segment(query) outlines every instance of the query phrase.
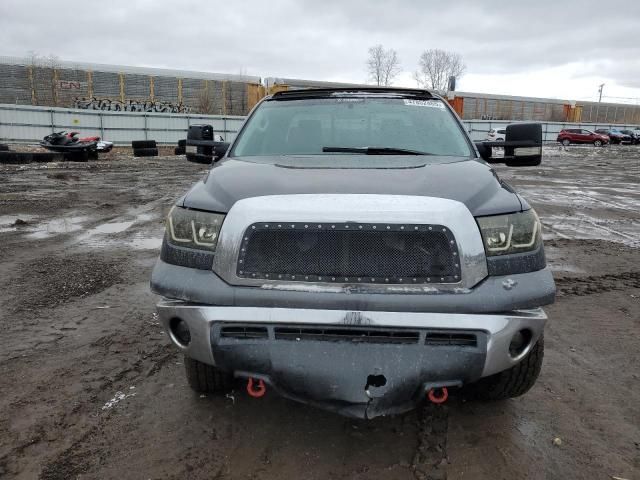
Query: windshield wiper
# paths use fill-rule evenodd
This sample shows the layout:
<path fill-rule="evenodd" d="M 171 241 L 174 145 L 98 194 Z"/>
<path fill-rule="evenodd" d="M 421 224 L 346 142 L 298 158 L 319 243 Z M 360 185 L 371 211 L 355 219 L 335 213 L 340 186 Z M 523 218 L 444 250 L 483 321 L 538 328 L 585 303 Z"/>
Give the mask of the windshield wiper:
<path fill-rule="evenodd" d="M 357 153 L 369 155 L 392 155 L 396 154 L 403 155 L 433 155 L 432 153 L 407 149 L 391 147 L 341 147 L 326 146 L 321 149 L 326 153 Z"/>

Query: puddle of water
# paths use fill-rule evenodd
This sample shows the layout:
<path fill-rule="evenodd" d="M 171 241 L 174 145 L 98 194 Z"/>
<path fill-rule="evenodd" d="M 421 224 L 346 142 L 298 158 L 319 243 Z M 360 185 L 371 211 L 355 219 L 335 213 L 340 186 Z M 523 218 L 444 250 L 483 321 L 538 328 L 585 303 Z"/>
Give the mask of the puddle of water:
<path fill-rule="evenodd" d="M 161 248 L 162 242 L 162 237 L 147 237 L 140 235 L 136 235 L 129 243 L 130 247 L 137 250 L 157 250 Z"/>
<path fill-rule="evenodd" d="M 152 221 L 156 219 L 157 214 L 143 211 L 141 213 L 139 209 L 130 209 L 126 214 L 113 221 L 100 224 L 87 230 L 76 237 L 74 243 L 78 242 L 92 248 L 127 248 L 139 250 L 156 250 L 160 248 L 162 241 L 162 231 L 157 231 L 133 232 L 127 236 L 128 231 L 133 225 Z M 125 238 L 114 238 L 111 236 L 125 232 Z"/>
<path fill-rule="evenodd" d="M 90 217 L 86 216 L 69 216 L 71 217 L 58 218 L 52 219 L 41 223 L 27 235 L 28 238 L 41 239 L 60 234 L 69 233 L 80 230 L 82 227 L 82 223 L 87 221 Z"/>
<path fill-rule="evenodd" d="M 122 221 L 118 222 L 111 222 L 102 224 L 92 228 L 86 232 L 83 236 L 86 237 L 90 237 L 97 234 L 106 234 L 119 233 L 125 231 L 135 223 L 134 221 Z"/>
<path fill-rule="evenodd" d="M 161 234 L 151 237 L 138 232 L 132 238 L 126 239 L 117 239 L 101 237 L 99 236 L 86 239 L 83 244 L 92 248 L 132 249 L 137 250 L 159 250 L 162 243 L 162 236 Z"/>
<path fill-rule="evenodd" d="M 143 213 L 138 215 L 137 214 L 135 221 L 138 222 L 147 222 L 152 220 L 156 218 L 156 214 L 150 213 Z"/>
<path fill-rule="evenodd" d="M 558 215 L 542 215 L 541 220 L 546 231 L 543 235 L 543 239 L 561 238 L 607 240 L 616 242 L 635 247 L 640 246 L 640 223 L 631 221 L 600 219 L 581 214 L 576 214 L 570 217 Z"/>
<path fill-rule="evenodd" d="M 555 264 L 550 261 L 549 266 L 550 270 L 556 272 L 565 272 L 581 274 L 586 274 L 586 271 L 576 266 L 568 264 Z"/>
<path fill-rule="evenodd" d="M 35 215 L 25 214 L 21 214 L 19 215 L 0 215 L 0 233 L 7 232 L 17 231 L 19 227 L 15 223 L 18 219 L 26 222 L 30 222 L 35 218 Z"/>

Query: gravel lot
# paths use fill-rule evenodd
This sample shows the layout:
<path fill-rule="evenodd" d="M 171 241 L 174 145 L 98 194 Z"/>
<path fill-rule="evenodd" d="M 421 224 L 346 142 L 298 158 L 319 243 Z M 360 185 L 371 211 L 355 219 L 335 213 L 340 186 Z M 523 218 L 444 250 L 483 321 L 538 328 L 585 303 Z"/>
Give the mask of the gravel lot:
<path fill-rule="evenodd" d="M 350 420 L 270 395 L 257 401 L 248 397 L 241 387 L 225 398 L 195 395 L 186 385 L 182 361 L 160 328 L 147 282 L 162 238 L 164 215 L 173 201 L 207 170 L 202 165 L 190 164 L 181 157 L 135 159 L 117 151 L 96 162 L 17 165 L 0 165 L 0 424 L 0 478 L 85 479 L 138 478 L 215 479 L 581 479 L 640 479 L 640 149 L 632 147 L 548 149 L 542 167 L 498 170 L 535 207 L 543 220 L 548 260 L 558 281 L 558 302 L 547 309 L 550 319 L 546 335 L 547 354 L 539 382 L 527 396 L 493 405 L 471 402 L 456 394 L 444 407 L 426 406 L 403 416 L 365 421 Z"/>

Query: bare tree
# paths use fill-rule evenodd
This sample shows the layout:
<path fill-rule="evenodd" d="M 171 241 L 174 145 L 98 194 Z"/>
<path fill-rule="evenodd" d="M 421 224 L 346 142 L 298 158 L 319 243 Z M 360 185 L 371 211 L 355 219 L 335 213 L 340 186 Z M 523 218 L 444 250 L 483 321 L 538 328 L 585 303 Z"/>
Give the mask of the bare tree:
<path fill-rule="evenodd" d="M 380 44 L 369 48 L 369 56 L 367 62 L 367 66 L 370 79 L 378 86 L 387 86 L 391 85 L 393 81 L 400 71 L 400 61 L 397 52 L 393 49 L 386 49 Z"/>
<path fill-rule="evenodd" d="M 198 109 L 199 113 L 205 114 L 209 114 L 213 113 L 213 97 L 210 86 L 208 81 L 205 80 L 203 85 L 198 95 L 197 100 Z"/>
<path fill-rule="evenodd" d="M 58 71 L 61 65 L 59 57 L 53 54 L 50 54 L 44 59 L 46 67 L 50 70 L 50 85 L 51 95 L 54 106 L 58 106 L 59 102 L 58 93 L 59 82 L 58 75 Z"/>
<path fill-rule="evenodd" d="M 28 69 L 31 93 L 31 101 L 32 105 L 37 105 L 38 101 L 36 81 L 36 69 L 41 63 L 41 59 L 39 55 L 36 51 L 30 50 L 27 54 L 25 59 L 25 63 Z"/>
<path fill-rule="evenodd" d="M 41 57 L 38 53 L 37 51 L 31 50 L 29 50 L 25 58 L 25 62 L 27 66 L 36 67 L 41 65 L 42 61 Z"/>
<path fill-rule="evenodd" d="M 458 78 L 463 74 L 466 68 L 461 56 L 459 54 L 438 49 L 431 49 L 423 52 L 419 60 L 419 69 L 413 74 L 417 84 L 424 88 L 428 88 L 439 91 L 446 91 L 449 79 L 452 76 Z"/>

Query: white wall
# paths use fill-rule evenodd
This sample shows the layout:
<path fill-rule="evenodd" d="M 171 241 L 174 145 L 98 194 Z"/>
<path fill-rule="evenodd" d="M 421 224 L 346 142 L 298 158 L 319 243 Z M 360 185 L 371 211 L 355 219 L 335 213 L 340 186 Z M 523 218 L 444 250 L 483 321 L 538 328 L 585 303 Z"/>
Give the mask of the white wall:
<path fill-rule="evenodd" d="M 93 136 L 98 135 L 104 139 L 122 145 L 128 145 L 133 140 L 155 140 L 159 143 L 175 144 L 180 139 L 185 138 L 188 127 L 193 124 L 213 124 L 215 134 L 221 134 L 226 141 L 232 141 L 244 121 L 245 117 L 239 116 L 129 112 L 116 112 L 1 104 L 0 109 L 0 142 L 11 143 L 36 143 L 49 134 L 56 131 L 78 131 L 83 136 Z"/>
<path fill-rule="evenodd" d="M 159 143 L 174 144 L 180 139 L 185 138 L 188 127 L 193 124 L 211 124 L 216 134 L 221 134 L 226 141 L 232 142 L 246 117 L 241 116 L 124 112 L 116 112 L 14 105 L 2 104 L 0 108 L 0 142 L 11 143 L 36 143 L 53 131 L 76 130 L 83 136 L 100 135 L 103 139 L 127 146 L 133 140 L 155 140 Z M 564 128 L 583 128 L 591 130 L 603 128 L 634 129 L 637 125 L 594 124 L 582 123 L 541 122 L 543 130 L 543 142 L 555 142 L 558 132 Z M 466 120 L 464 123 L 473 140 L 483 140 L 491 128 L 503 128 L 511 122 L 504 121 L 483 120 Z"/>

